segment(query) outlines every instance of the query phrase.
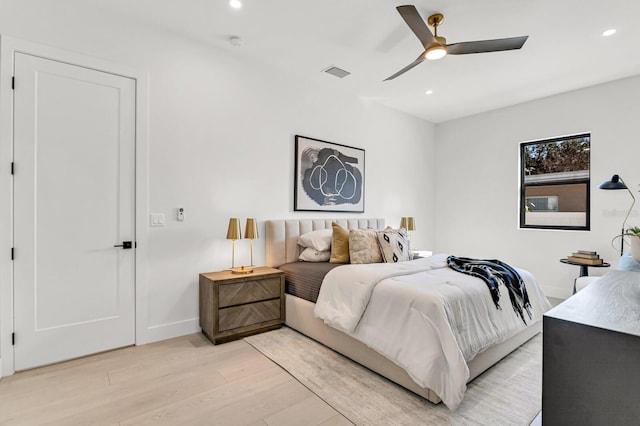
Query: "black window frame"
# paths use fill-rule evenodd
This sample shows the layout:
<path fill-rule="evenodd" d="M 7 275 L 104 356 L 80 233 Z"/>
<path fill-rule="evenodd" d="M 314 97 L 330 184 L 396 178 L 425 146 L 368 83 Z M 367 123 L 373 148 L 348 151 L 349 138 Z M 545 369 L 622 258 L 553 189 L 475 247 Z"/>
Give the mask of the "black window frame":
<path fill-rule="evenodd" d="M 525 150 L 527 146 L 548 143 L 555 143 L 583 138 L 589 138 L 589 149 L 591 146 L 591 134 L 587 132 L 583 133 L 520 143 L 520 148 L 519 152 L 520 158 L 520 185 L 519 208 L 519 229 L 526 229 L 565 230 L 586 231 L 590 231 L 590 213 L 591 207 L 590 202 L 591 156 L 589 151 L 589 172 L 587 177 L 582 179 L 576 179 L 558 180 L 551 182 L 531 183 L 525 184 L 525 177 L 526 173 L 525 166 Z M 585 226 L 547 225 L 528 225 L 525 223 L 526 219 L 526 210 L 525 206 L 526 200 L 525 196 L 526 188 L 538 186 L 574 185 L 575 184 L 584 184 L 586 201 Z"/>

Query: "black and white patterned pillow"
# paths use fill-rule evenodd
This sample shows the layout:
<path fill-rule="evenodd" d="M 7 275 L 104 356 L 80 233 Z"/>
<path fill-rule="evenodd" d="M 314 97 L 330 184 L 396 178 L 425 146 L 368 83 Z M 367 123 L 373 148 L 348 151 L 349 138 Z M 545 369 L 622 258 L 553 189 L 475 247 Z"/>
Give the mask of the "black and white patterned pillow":
<path fill-rule="evenodd" d="M 377 233 L 378 241 L 384 262 L 390 263 L 406 261 L 410 260 L 410 250 L 408 238 L 404 229 L 392 229 L 391 227 L 387 227 L 386 229 Z"/>

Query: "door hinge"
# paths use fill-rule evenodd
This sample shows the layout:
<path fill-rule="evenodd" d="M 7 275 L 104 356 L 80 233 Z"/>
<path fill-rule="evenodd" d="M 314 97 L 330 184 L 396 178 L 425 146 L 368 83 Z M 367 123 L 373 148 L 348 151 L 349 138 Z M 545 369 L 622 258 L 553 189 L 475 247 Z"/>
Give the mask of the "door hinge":
<path fill-rule="evenodd" d="M 12 76 L 12 81 L 11 86 L 12 90 L 15 90 L 15 78 L 16 77 Z"/>
<path fill-rule="evenodd" d="M 14 249 L 12 246 L 11 251 L 11 260 L 14 260 Z"/>
<path fill-rule="evenodd" d="M 15 346 L 15 333 L 12 333 L 12 346 Z"/>
<path fill-rule="evenodd" d="M 11 174 L 14 175 L 14 162 L 12 162 L 11 165 Z"/>

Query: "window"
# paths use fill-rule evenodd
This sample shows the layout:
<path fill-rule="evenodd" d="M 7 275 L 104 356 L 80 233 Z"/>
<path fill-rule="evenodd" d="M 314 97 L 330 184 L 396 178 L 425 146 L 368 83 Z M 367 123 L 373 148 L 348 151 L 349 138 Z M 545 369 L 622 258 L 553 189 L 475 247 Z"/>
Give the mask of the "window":
<path fill-rule="evenodd" d="M 522 143 L 520 151 L 521 177 L 520 204 L 520 228 L 590 230 L 590 134 L 581 134 L 538 141 Z"/>

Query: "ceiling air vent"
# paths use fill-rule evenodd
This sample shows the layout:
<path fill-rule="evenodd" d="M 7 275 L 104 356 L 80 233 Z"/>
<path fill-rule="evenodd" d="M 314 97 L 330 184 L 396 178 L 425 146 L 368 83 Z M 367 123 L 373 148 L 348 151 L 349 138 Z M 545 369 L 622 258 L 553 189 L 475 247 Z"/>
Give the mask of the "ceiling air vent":
<path fill-rule="evenodd" d="M 325 72 L 339 78 L 343 78 L 351 74 L 351 73 L 335 66 L 331 66 L 323 70 Z"/>

